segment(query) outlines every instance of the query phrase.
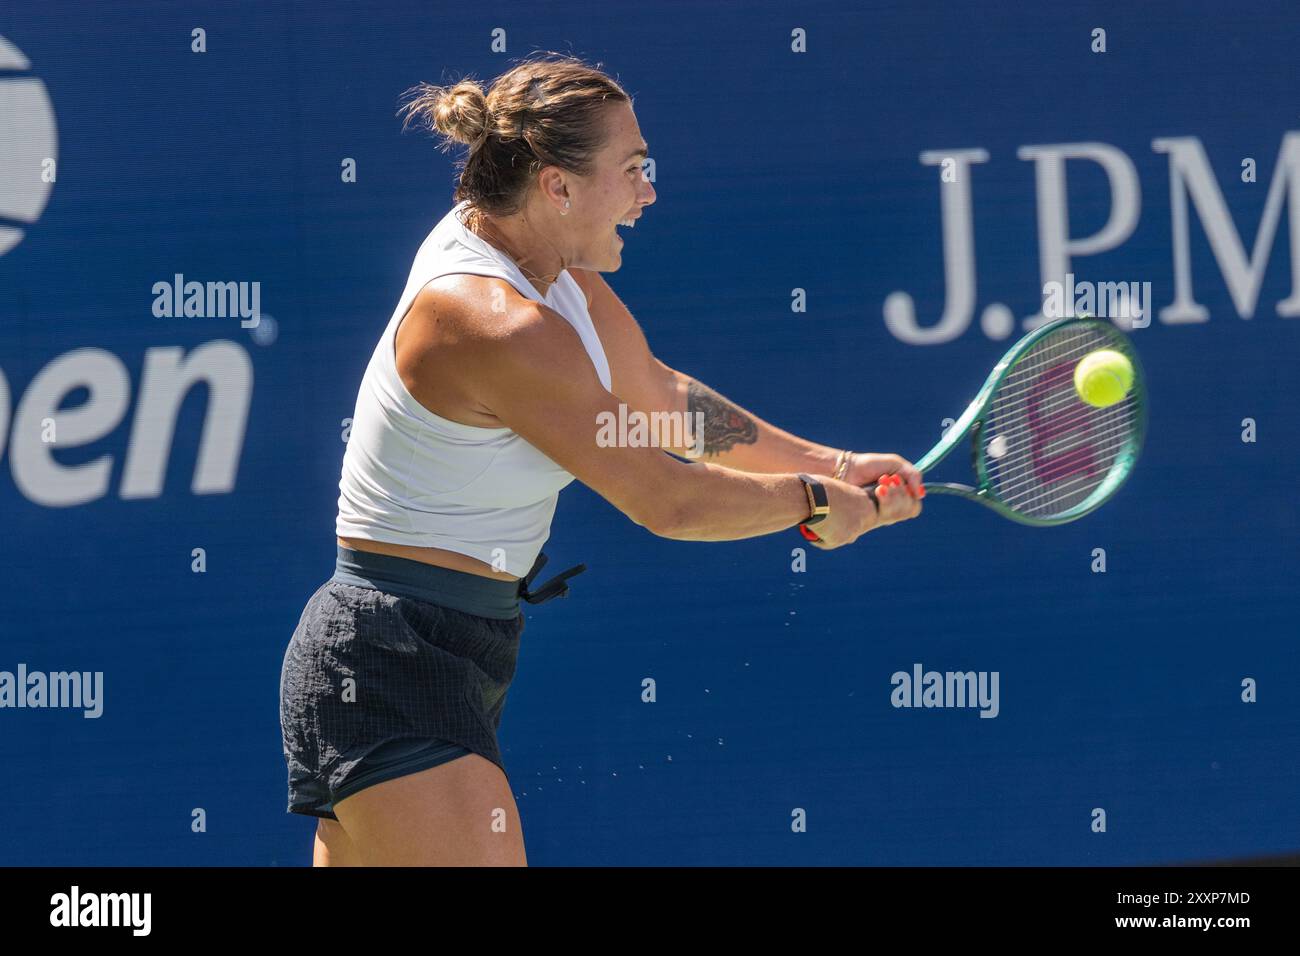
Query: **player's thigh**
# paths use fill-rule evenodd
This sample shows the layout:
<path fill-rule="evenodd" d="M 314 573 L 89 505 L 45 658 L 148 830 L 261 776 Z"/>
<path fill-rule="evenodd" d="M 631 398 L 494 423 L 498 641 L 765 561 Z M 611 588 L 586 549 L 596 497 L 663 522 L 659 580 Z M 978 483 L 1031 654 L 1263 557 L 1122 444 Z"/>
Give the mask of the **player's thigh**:
<path fill-rule="evenodd" d="M 518 811 L 505 774 L 496 764 L 476 754 L 469 754 L 428 769 L 371 786 L 335 803 L 333 809 L 356 850 L 361 866 L 524 866 L 526 861 Z"/>
<path fill-rule="evenodd" d="M 325 818 L 319 818 L 315 836 L 313 850 L 313 867 L 343 867 L 360 865 L 357 851 L 348 835 L 339 822 Z"/>

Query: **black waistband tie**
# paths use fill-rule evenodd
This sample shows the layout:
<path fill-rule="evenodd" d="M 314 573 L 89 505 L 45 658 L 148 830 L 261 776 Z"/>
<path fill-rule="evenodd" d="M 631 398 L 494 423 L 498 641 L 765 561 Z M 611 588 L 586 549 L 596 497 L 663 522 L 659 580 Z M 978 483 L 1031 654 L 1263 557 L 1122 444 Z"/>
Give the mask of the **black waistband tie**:
<path fill-rule="evenodd" d="M 539 604 L 556 597 L 566 596 L 569 592 L 568 579 L 586 570 L 585 564 L 580 564 L 559 573 L 535 590 L 530 591 L 529 587 L 549 558 L 540 552 L 531 569 L 520 583 L 519 596 L 529 604 Z"/>

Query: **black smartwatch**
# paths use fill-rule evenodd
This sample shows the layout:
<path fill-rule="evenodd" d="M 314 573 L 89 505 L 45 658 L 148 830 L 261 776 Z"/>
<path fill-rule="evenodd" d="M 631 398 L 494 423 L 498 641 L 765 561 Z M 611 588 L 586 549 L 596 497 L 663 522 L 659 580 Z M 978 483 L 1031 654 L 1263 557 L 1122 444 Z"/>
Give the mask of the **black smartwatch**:
<path fill-rule="evenodd" d="M 806 527 L 812 526 L 824 520 L 830 511 L 827 493 L 824 486 L 818 481 L 807 474 L 801 473 L 797 476 L 803 483 L 808 497 L 810 514 L 802 523 Z"/>

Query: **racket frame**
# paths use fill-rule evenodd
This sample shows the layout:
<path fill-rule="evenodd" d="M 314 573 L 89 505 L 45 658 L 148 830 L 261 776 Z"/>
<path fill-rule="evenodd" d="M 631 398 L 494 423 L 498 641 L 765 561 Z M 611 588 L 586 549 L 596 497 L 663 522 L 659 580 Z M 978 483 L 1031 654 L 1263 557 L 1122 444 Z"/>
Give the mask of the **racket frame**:
<path fill-rule="evenodd" d="M 986 506 L 1004 517 L 1021 524 L 1040 527 L 1061 525 L 1079 519 L 1099 507 L 1115 493 L 1135 467 L 1145 436 L 1147 424 L 1147 399 L 1144 374 L 1135 349 L 1130 346 L 1123 351 L 1134 367 L 1132 394 L 1136 410 L 1134 427 L 1103 482 L 1085 499 L 1061 514 L 1048 518 L 1030 516 L 1017 511 L 1000 500 L 992 488 L 983 451 L 985 419 L 997 388 L 1011 372 L 1017 361 L 1045 337 L 1069 325 L 1103 322 L 1122 333 L 1114 324 L 1089 316 L 1072 316 L 1051 321 L 1025 335 L 1007 352 L 990 373 L 977 395 L 934 447 L 915 463 L 923 474 L 941 462 L 970 435 L 972 464 L 977 480 L 976 486 L 947 482 L 925 482 L 926 492 L 962 497 Z"/>

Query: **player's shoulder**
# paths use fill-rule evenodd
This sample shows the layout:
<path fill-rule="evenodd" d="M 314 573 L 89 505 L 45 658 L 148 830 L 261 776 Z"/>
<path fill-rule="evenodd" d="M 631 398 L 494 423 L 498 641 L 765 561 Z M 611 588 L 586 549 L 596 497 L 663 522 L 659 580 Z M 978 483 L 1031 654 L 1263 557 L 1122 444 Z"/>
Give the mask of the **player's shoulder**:
<path fill-rule="evenodd" d="M 521 374 L 523 369 L 534 369 L 552 375 L 576 374 L 576 368 L 588 360 L 579 336 L 564 317 L 537 300 L 525 296 L 507 282 L 483 276 L 455 275 L 432 281 L 422 289 L 412 309 L 422 330 L 415 337 L 423 340 L 415 347 L 436 350 L 457 365 L 456 374 L 470 375 Z"/>
<path fill-rule="evenodd" d="M 419 291 L 411 310 L 423 320 L 437 322 L 444 333 L 467 339 L 500 340 L 512 338 L 542 324 L 548 309 L 537 301 L 523 295 L 507 281 L 496 277 L 468 274 L 451 274 L 430 281 Z"/>

